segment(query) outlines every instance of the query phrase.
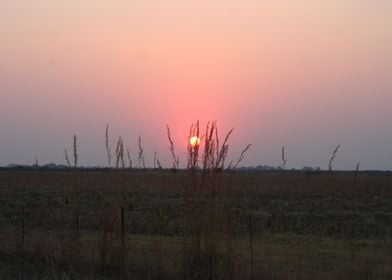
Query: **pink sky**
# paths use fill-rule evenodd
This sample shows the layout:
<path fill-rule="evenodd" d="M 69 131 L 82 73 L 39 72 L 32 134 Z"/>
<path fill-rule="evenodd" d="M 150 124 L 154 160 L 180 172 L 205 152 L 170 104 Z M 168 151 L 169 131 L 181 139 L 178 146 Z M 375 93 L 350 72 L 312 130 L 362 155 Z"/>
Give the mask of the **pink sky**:
<path fill-rule="evenodd" d="M 186 1 L 136 0 L 130 1 L 78 0 L 62 1 L 40 0 L 3 0 L 0 5 L 0 166 L 11 162 L 33 163 L 36 156 L 41 163 L 64 163 L 63 150 L 71 147 L 73 134 L 78 134 L 81 163 L 85 165 L 101 165 L 105 164 L 104 131 L 107 122 L 111 128 L 113 144 L 120 133 L 135 158 L 138 134 L 144 138 L 147 164 L 151 165 L 154 149 L 163 162 L 170 160 L 165 128 L 166 123 L 171 126 L 178 152 L 184 155 L 188 126 L 198 118 L 204 124 L 209 120 L 217 120 L 222 133 L 235 126 L 229 157 L 236 158 L 246 143 L 254 144 L 243 165 L 278 164 L 281 145 L 287 147 L 288 167 L 319 166 L 326 169 L 333 147 L 341 143 L 342 147 L 336 161 L 336 168 L 353 169 L 358 161 L 364 169 L 392 169 L 392 78 L 392 1 L 348 0 L 313 1 L 212 0 Z"/>

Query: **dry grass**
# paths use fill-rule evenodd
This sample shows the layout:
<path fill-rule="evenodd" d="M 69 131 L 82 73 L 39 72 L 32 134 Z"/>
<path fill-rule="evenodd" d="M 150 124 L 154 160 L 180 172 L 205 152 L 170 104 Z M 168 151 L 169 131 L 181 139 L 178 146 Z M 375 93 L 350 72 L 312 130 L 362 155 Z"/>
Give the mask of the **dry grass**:
<path fill-rule="evenodd" d="M 0 173 L 0 276 L 6 279 L 18 279 L 22 277 L 34 279 L 89 279 L 93 278 L 170 279 L 210 278 L 223 279 L 359 279 L 390 279 L 392 272 L 391 262 L 392 204 L 392 176 L 388 174 L 374 175 L 358 172 L 357 181 L 353 186 L 353 173 L 343 174 L 336 172 L 332 181 L 327 173 L 224 173 L 212 170 L 206 174 L 195 168 L 195 187 L 189 186 L 191 172 L 180 171 L 176 173 L 145 170 L 98 172 L 58 172 Z M 207 190 L 200 185 L 203 180 L 210 183 Z M 184 192 L 196 190 L 196 197 Z M 250 215 L 253 219 L 251 228 L 249 222 Z M 197 198 L 195 204 L 187 202 Z"/>

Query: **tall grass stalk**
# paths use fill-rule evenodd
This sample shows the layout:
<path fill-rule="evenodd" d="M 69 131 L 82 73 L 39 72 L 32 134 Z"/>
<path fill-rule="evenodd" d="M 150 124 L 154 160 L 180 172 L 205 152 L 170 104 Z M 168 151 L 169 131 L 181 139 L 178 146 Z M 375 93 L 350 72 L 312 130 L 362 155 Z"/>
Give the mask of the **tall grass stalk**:
<path fill-rule="evenodd" d="M 107 156 L 107 162 L 109 169 L 111 166 L 111 149 L 109 145 L 109 125 L 106 126 L 105 137 L 105 145 Z"/>
<path fill-rule="evenodd" d="M 168 125 L 167 126 L 167 135 L 170 145 L 169 149 L 170 149 L 171 154 L 172 158 L 172 168 L 175 170 L 179 168 L 179 157 L 175 155 L 174 143 L 172 139 L 170 129 Z"/>
<path fill-rule="evenodd" d="M 156 158 L 156 162 L 158 167 L 158 169 L 162 170 L 163 169 L 161 164 L 158 158 Z"/>
<path fill-rule="evenodd" d="M 333 164 L 337 154 L 340 148 L 340 145 L 337 145 L 335 148 L 329 161 L 328 167 L 328 171 L 332 172 L 333 170 L 334 164 Z"/>
<path fill-rule="evenodd" d="M 71 164 L 69 158 L 67 149 L 65 149 L 65 158 L 68 168 L 71 168 Z"/>
<path fill-rule="evenodd" d="M 247 151 L 251 146 L 251 144 L 248 144 L 242 151 L 237 161 L 234 165 L 234 166 L 231 167 L 231 163 L 229 166 L 229 169 L 237 169 L 239 165 L 245 157 L 245 154 Z"/>
<path fill-rule="evenodd" d="M 356 165 L 355 171 L 354 174 L 354 181 L 356 184 L 358 174 L 359 172 L 360 163 L 358 162 Z"/>
<path fill-rule="evenodd" d="M 158 162 L 157 157 L 157 153 L 158 152 L 154 151 L 153 164 L 153 169 L 155 170 L 157 166 L 157 160 Z"/>
<path fill-rule="evenodd" d="M 146 168 L 145 164 L 144 151 L 142 144 L 142 139 L 141 135 L 139 135 L 138 142 L 138 167 L 140 168 L 142 166 L 144 170 Z"/>
<path fill-rule="evenodd" d="M 121 162 L 121 165 L 124 170 L 125 165 L 124 160 L 124 148 L 123 141 L 121 137 L 122 136 L 120 136 L 117 143 L 116 150 L 116 168 L 118 169 Z"/>
<path fill-rule="evenodd" d="M 284 171 L 285 170 L 287 162 L 285 150 L 286 150 L 285 146 L 283 146 L 281 152 L 281 161 L 282 159 L 281 167 Z"/>
<path fill-rule="evenodd" d="M 78 150 L 77 141 L 77 137 L 75 134 L 73 137 L 73 150 L 74 162 L 74 166 L 76 169 L 78 162 Z"/>
<path fill-rule="evenodd" d="M 127 149 L 127 156 L 129 165 L 129 169 L 132 169 L 132 161 L 129 149 Z"/>

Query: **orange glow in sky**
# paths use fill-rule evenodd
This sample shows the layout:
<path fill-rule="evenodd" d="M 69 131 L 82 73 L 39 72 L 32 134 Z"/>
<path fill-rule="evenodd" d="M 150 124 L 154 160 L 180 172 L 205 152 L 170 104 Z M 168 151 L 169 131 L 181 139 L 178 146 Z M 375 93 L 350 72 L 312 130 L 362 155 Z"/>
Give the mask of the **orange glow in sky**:
<path fill-rule="evenodd" d="M 179 150 L 186 150 L 189 125 L 198 119 L 202 123 L 217 120 L 221 134 L 236 126 L 230 149 L 234 158 L 247 143 L 253 143 L 253 151 L 243 163 L 247 165 L 270 164 L 279 166 L 279 152 L 284 144 L 290 157 L 288 167 L 317 166 L 325 167 L 325 160 L 336 145 L 341 144 L 345 162 L 335 163 L 349 169 L 359 160 L 363 168 L 386 168 L 392 165 L 392 155 L 385 156 L 386 151 L 391 151 L 392 131 L 384 128 L 390 127 L 392 96 L 391 74 L 392 70 L 392 0 L 331 0 L 327 1 L 291 0 L 273 1 L 257 0 L 131 0 L 85 0 L 54 1 L 50 0 L 16 0 L 0 2 L 0 165 L 12 162 L 28 163 L 36 157 L 42 162 L 62 163 L 64 146 L 77 133 L 81 149 L 81 164 L 105 164 L 105 155 L 101 152 L 102 132 L 109 123 L 114 138 L 121 135 L 132 154 L 137 153 L 137 137 L 142 134 L 148 163 L 148 152 L 157 151 L 163 162 L 170 159 L 167 143 L 155 140 L 164 138 L 166 124 L 170 124 L 174 140 Z"/>

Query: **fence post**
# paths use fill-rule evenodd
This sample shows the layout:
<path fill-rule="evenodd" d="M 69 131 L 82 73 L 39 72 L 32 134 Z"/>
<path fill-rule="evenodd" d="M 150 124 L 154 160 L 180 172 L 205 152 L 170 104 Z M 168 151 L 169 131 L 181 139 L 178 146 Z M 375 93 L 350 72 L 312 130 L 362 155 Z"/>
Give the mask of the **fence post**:
<path fill-rule="evenodd" d="M 124 208 L 122 205 L 121 210 L 121 236 L 122 242 L 124 245 L 125 241 L 125 223 L 124 212 Z"/>
<path fill-rule="evenodd" d="M 250 247 L 250 256 L 251 274 L 251 280 L 255 279 L 254 278 L 253 276 L 254 274 L 254 266 L 253 249 L 253 224 L 252 215 L 250 215 L 249 218 L 249 229 Z"/>
<path fill-rule="evenodd" d="M 22 250 L 24 250 L 25 233 L 25 208 L 23 204 L 22 209 Z"/>

